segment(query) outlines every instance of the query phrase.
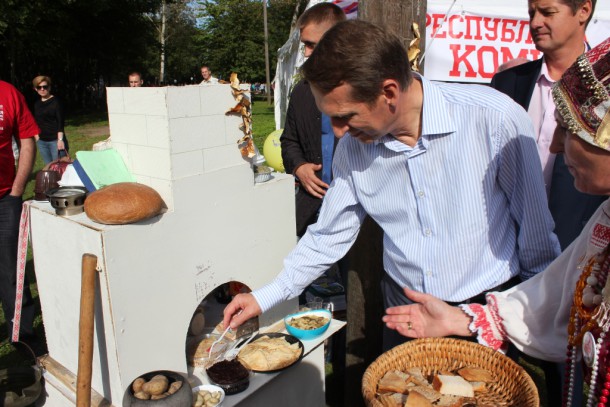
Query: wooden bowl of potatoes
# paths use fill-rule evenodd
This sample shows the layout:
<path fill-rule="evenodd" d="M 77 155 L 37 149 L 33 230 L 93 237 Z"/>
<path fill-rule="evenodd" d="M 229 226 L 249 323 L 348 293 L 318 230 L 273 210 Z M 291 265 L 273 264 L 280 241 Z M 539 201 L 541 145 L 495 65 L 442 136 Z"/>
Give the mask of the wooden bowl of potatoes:
<path fill-rule="evenodd" d="M 161 370 L 147 373 L 140 376 L 134 380 L 126 391 L 123 401 L 123 407 L 191 407 L 193 396 L 191 386 L 185 377 L 176 372 Z"/>

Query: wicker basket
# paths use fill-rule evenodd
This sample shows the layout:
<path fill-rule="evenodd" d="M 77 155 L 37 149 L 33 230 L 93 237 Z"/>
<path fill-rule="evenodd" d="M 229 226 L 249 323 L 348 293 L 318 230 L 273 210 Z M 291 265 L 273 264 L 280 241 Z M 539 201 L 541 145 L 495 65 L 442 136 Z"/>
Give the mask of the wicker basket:
<path fill-rule="evenodd" d="M 367 369 L 364 374 L 362 384 L 362 390 L 365 401 L 368 406 L 383 407 L 376 397 L 377 384 L 386 372 L 395 369 L 399 370 L 414 367 L 420 367 L 425 376 L 436 374 L 439 370 L 454 371 L 463 367 L 472 366 L 483 368 L 491 372 L 498 379 L 494 382 L 487 384 L 488 391 L 484 394 L 477 394 L 477 401 L 484 405 L 531 407 L 539 407 L 539 399 L 537 389 L 533 381 L 523 368 L 509 358 L 498 352 L 473 342 L 448 338 L 425 338 L 411 341 L 396 347 L 378 357 Z"/>

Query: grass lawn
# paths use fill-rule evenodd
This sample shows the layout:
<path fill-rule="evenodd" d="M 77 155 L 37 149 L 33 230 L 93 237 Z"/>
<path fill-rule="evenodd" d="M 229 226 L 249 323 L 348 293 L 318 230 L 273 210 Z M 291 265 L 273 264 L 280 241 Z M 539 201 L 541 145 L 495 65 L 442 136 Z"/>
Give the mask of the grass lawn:
<path fill-rule="evenodd" d="M 253 124 L 252 125 L 253 136 L 254 142 L 262 155 L 263 151 L 263 145 L 266 138 L 269 134 L 275 130 L 274 107 L 273 105 L 269 105 L 266 100 L 259 100 L 255 99 L 252 105 Z"/>

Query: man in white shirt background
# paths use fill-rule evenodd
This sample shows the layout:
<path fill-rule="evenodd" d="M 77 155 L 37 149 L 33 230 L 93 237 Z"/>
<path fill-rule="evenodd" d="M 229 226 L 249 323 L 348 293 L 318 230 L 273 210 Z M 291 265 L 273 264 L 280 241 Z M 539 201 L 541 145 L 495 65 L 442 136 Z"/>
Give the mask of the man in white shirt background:
<path fill-rule="evenodd" d="M 218 83 L 218 79 L 212 76 L 212 73 L 208 65 L 202 65 L 201 68 L 201 74 L 203 79 L 200 84 L 202 85 L 209 84 L 216 84 Z"/>

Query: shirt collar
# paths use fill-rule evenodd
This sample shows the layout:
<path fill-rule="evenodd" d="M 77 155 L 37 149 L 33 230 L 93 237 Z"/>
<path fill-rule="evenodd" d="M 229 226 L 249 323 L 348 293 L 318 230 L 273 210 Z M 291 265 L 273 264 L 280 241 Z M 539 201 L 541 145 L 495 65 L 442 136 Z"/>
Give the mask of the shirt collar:
<path fill-rule="evenodd" d="M 551 78 L 548 72 L 548 69 L 544 55 L 543 54 L 542 60 L 542 64 L 541 69 L 536 81 L 539 85 L 541 82 L 541 78 L 544 78 L 543 81 L 547 81 L 548 86 L 549 85 L 553 85 L 556 81 Z M 585 41 L 583 44 L 583 53 L 588 51 L 590 48 L 589 44 Z"/>
<path fill-rule="evenodd" d="M 457 127 L 452 117 L 444 95 L 440 87 L 417 73 L 413 73 L 414 77 L 420 79 L 423 87 L 423 101 L 422 124 L 422 138 L 426 139 L 433 135 L 441 135 L 453 133 L 457 131 Z M 448 112 L 440 116 L 434 112 Z"/>
<path fill-rule="evenodd" d="M 427 147 L 430 137 L 436 135 L 446 135 L 456 132 L 456 127 L 449 113 L 440 117 L 432 113 L 434 110 L 439 111 L 449 112 L 444 96 L 440 88 L 433 83 L 422 76 L 418 73 L 413 72 L 414 80 L 420 80 L 423 88 L 422 134 L 414 148 L 409 147 L 405 144 L 400 142 L 389 134 L 383 136 L 374 142 L 376 144 L 382 144 L 394 151 L 409 151 L 415 149 L 419 146 L 425 149 Z M 436 109 L 427 108 L 427 106 L 436 106 Z M 439 106 L 443 107 L 441 110 Z"/>
<path fill-rule="evenodd" d="M 544 56 L 542 59 L 542 64 L 540 72 L 536 81 L 536 83 L 541 84 L 545 84 L 549 86 L 552 86 L 555 82 L 550 76 L 548 72 L 548 68 Z"/>

